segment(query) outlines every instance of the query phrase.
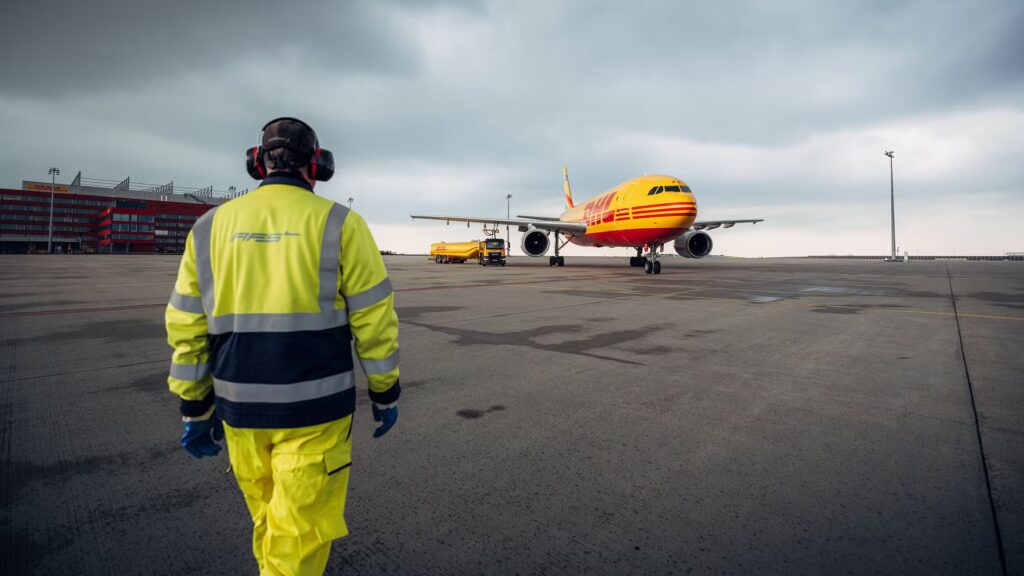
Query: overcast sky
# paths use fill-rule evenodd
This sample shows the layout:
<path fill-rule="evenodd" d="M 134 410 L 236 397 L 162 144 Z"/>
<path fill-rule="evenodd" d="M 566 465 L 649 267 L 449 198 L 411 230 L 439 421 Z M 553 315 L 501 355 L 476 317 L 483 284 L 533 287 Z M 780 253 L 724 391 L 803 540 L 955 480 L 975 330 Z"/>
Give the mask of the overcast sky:
<path fill-rule="evenodd" d="M 1009 1 L 607 2 L 450 2 L 404 1 L 344 2 L 74 1 L 13 3 L 0 20 L 0 186 L 19 187 L 22 179 L 45 180 L 48 166 L 59 166 L 66 181 L 80 169 L 86 177 L 198 186 L 251 188 L 243 163 L 243 149 L 255 144 L 261 124 L 278 115 L 298 116 L 317 128 L 322 146 L 334 150 L 339 173 L 316 192 L 353 205 L 370 222 L 381 248 L 423 252 L 430 241 L 480 237 L 479 229 L 408 220 L 408 214 L 505 215 L 505 194 L 513 193 L 512 213 L 557 215 L 563 207 L 560 165 L 567 162 L 575 196 L 583 199 L 643 173 L 666 173 L 688 181 L 697 196 L 701 219 L 764 217 L 764 224 L 714 231 L 716 254 L 756 256 L 889 252 L 889 166 L 883 150 L 896 150 L 897 243 L 911 254 L 1024 252 L 1024 1 Z"/>

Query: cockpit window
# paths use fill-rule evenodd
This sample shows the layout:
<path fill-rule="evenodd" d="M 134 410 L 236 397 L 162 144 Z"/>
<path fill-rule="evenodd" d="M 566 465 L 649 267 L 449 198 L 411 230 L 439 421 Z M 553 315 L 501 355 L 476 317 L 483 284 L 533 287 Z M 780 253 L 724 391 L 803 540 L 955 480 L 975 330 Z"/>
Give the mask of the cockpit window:
<path fill-rule="evenodd" d="M 648 195 L 655 195 L 660 194 L 664 192 L 674 192 L 678 193 L 680 192 L 691 193 L 690 187 L 686 185 L 671 185 L 667 186 L 656 186 L 651 189 L 648 193 Z"/>
<path fill-rule="evenodd" d="M 691 191 L 688 185 L 672 185 L 670 186 L 664 186 L 664 192 L 683 192 L 690 193 Z"/>

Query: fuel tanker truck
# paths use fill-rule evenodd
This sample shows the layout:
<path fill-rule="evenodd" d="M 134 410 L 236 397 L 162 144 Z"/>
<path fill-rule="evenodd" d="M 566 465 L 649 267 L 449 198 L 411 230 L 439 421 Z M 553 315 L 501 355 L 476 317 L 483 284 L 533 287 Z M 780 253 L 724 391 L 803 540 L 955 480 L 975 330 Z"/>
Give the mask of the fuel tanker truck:
<path fill-rule="evenodd" d="M 437 263 L 463 263 L 469 260 L 477 260 L 480 265 L 496 264 L 502 266 L 506 264 L 505 240 L 498 238 L 493 238 L 482 241 L 476 240 L 467 242 L 453 243 L 440 242 L 431 244 L 430 257 Z"/>

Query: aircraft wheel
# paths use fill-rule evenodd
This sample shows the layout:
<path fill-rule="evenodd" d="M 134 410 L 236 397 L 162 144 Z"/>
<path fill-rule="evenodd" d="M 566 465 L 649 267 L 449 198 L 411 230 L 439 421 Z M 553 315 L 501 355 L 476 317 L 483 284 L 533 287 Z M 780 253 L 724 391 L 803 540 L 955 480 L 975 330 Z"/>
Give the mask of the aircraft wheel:
<path fill-rule="evenodd" d="M 501 260 L 503 261 L 500 261 L 500 264 L 503 268 L 506 264 L 506 262 L 505 260 Z"/>
<path fill-rule="evenodd" d="M 630 257 L 629 262 L 630 267 L 636 267 L 637 265 L 637 257 Z"/>
<path fill-rule="evenodd" d="M 556 264 L 556 258 L 553 256 L 549 256 L 549 266 L 555 266 Z"/>
<path fill-rule="evenodd" d="M 652 262 L 648 261 L 647 260 L 644 264 L 644 269 L 645 273 L 649 274 L 653 273 L 653 266 Z"/>
<path fill-rule="evenodd" d="M 562 267 L 564 267 L 565 264 L 564 257 L 560 256 L 558 257 L 557 258 L 557 266 Z"/>
<path fill-rule="evenodd" d="M 656 274 L 660 274 L 661 272 L 661 264 L 659 261 L 655 261 L 654 263 L 653 261 L 653 273 Z"/>

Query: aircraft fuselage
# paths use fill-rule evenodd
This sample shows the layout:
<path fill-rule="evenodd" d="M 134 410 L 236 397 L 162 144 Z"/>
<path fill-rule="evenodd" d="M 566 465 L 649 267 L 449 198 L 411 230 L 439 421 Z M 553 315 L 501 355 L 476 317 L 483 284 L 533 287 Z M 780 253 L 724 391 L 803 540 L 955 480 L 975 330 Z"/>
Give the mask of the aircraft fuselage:
<path fill-rule="evenodd" d="M 559 220 L 566 222 L 580 222 L 588 225 L 585 235 L 565 235 L 572 243 L 583 246 L 638 247 L 670 242 L 688 229 L 697 218 L 697 206 L 695 197 L 686 183 L 676 177 L 657 175 L 631 179 L 585 202 L 569 208 L 560 215 Z"/>

